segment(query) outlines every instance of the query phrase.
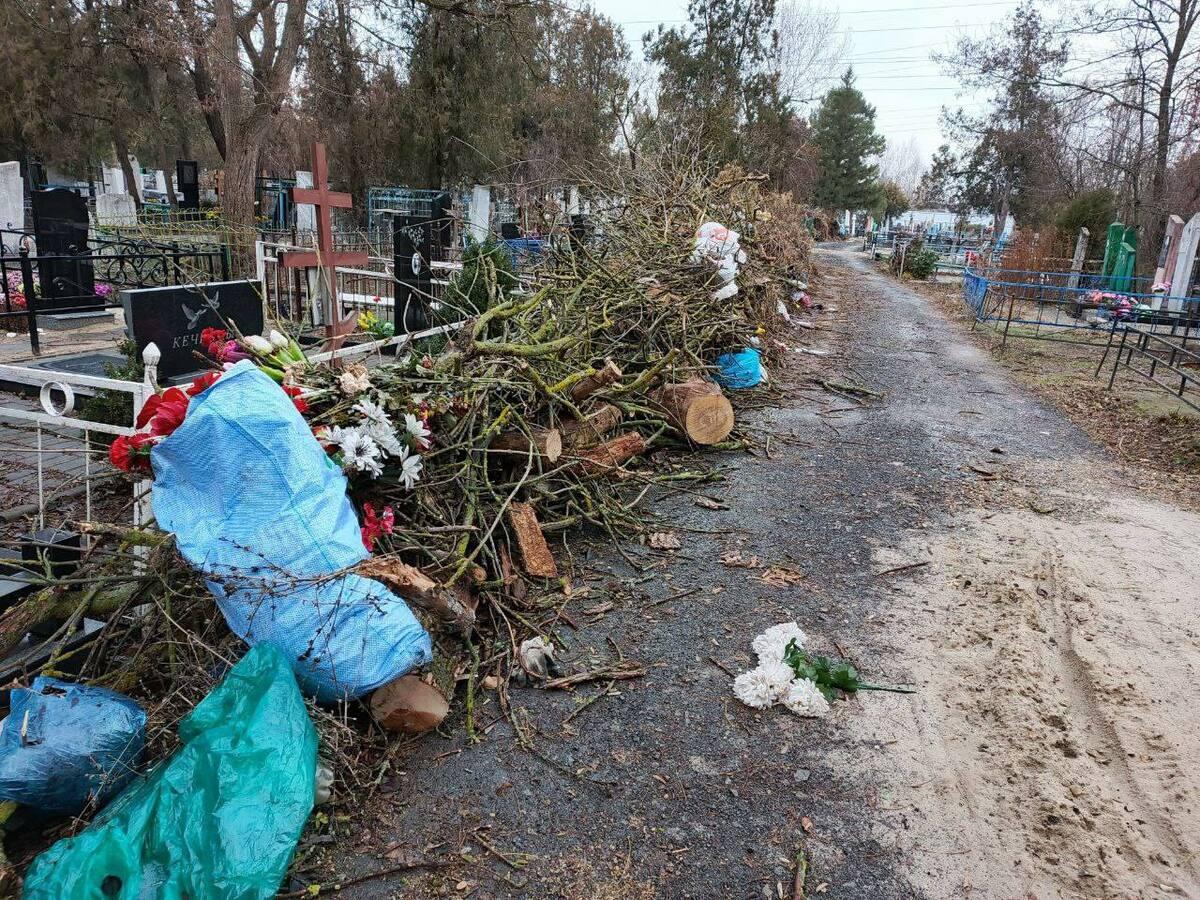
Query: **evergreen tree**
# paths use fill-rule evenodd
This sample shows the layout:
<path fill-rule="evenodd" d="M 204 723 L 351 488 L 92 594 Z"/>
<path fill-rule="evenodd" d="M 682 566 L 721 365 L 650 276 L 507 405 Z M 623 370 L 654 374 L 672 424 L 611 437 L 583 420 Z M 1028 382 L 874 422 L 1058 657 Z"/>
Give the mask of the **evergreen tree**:
<path fill-rule="evenodd" d="M 657 120 L 665 133 L 692 135 L 699 149 L 721 161 L 736 162 L 753 169 L 764 169 L 777 179 L 793 158 L 790 102 L 780 89 L 778 36 L 774 30 L 775 0 L 688 0 L 688 26 L 649 33 L 644 37 L 645 57 L 660 67 Z"/>
<path fill-rule="evenodd" d="M 813 117 L 813 140 L 820 152 L 821 173 L 816 186 L 816 201 L 827 208 L 860 210 L 873 207 L 878 199 L 878 165 L 867 161 L 885 148 L 885 139 L 875 131 L 875 110 L 854 86 L 853 72 L 849 68 L 842 78 L 841 85 L 829 91 Z"/>

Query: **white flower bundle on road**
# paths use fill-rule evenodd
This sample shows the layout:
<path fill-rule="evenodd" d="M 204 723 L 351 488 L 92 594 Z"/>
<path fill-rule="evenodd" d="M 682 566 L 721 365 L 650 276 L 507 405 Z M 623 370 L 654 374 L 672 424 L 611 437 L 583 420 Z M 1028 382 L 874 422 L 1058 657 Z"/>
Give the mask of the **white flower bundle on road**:
<path fill-rule="evenodd" d="M 793 621 L 772 626 L 754 638 L 752 646 L 759 659 L 757 668 L 738 675 L 733 682 L 734 695 L 742 702 L 755 709 L 766 709 L 780 702 L 796 715 L 820 718 L 827 714 L 837 691 L 851 693 L 866 690 L 900 693 L 914 693 L 914 689 L 871 684 L 861 681 L 855 668 L 847 662 L 809 653 L 803 649 L 807 641 L 805 632 Z"/>

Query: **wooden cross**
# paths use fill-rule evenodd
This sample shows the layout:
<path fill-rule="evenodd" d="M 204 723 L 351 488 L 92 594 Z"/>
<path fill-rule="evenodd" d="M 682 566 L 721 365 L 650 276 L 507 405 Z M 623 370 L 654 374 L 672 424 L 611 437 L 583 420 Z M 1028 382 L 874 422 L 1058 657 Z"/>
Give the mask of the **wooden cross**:
<path fill-rule="evenodd" d="M 283 254 L 282 265 L 286 268 L 317 268 L 325 286 L 323 305 L 326 338 L 322 350 L 337 350 L 353 330 L 357 318 L 354 312 L 342 318 L 337 301 L 336 266 L 364 266 L 368 261 L 368 253 L 361 251 L 337 251 L 333 250 L 332 208 L 352 208 L 351 194 L 329 191 L 325 145 L 316 142 L 312 146 L 312 160 L 313 188 L 292 188 L 293 203 L 314 205 L 317 225 L 317 251 L 290 251 Z"/>

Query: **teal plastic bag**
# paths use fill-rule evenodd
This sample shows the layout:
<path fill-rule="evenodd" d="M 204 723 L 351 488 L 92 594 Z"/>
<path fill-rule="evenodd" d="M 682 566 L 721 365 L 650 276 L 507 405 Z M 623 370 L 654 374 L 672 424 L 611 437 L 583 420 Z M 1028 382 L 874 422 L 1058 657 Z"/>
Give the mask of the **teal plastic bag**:
<path fill-rule="evenodd" d="M 275 897 L 314 801 L 317 737 L 288 660 L 272 644 L 261 644 L 251 649 L 223 680 L 179 725 L 182 748 L 143 779 L 136 780 L 79 835 L 59 841 L 33 861 L 26 876 L 23 896 L 32 900 L 200 900 L 245 900 Z"/>

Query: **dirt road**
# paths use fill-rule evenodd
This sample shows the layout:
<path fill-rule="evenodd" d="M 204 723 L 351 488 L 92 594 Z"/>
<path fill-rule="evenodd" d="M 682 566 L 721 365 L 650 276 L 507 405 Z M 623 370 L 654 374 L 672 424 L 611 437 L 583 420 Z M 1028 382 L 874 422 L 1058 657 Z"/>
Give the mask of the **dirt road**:
<path fill-rule="evenodd" d="M 512 688 L 514 732 L 493 693 L 476 705 L 482 740 L 469 746 L 461 733 L 422 740 L 386 782 L 385 802 L 365 818 L 355 809 L 327 854 L 345 877 L 432 860 L 438 867 L 364 881 L 340 897 L 792 897 L 798 855 L 808 859 L 807 894 L 816 897 L 1143 897 L 1200 895 L 1197 692 L 1200 517 L 1130 493 L 1117 469 L 1056 412 L 1031 399 L 923 299 L 872 272 L 846 248 L 822 250 L 819 299 L 838 306 L 843 338 L 816 331 L 837 353 L 805 363 L 862 380 L 884 396 L 863 406 L 832 395 L 799 372 L 785 407 L 755 413 L 755 428 L 772 435 L 769 454 L 732 456 L 723 463 L 728 483 L 705 488 L 729 507 L 710 510 L 682 492 L 653 504 L 683 543 L 679 551 L 630 550 L 643 573 L 605 546 L 574 551 L 575 591 L 559 639 L 578 662 L 622 653 L 647 665 L 646 678 L 581 687 L 575 694 Z M 796 618 L 819 648 L 848 655 L 872 679 L 915 684 L 918 695 L 863 695 L 819 721 L 796 718 L 781 708 L 757 714 L 731 698 L 728 675 L 751 665 L 750 639 L 767 625 Z M 759 561 L 757 569 L 725 565 L 727 553 Z M 381 860 L 366 850 L 389 847 Z"/>

